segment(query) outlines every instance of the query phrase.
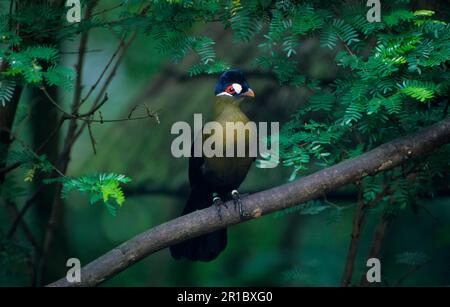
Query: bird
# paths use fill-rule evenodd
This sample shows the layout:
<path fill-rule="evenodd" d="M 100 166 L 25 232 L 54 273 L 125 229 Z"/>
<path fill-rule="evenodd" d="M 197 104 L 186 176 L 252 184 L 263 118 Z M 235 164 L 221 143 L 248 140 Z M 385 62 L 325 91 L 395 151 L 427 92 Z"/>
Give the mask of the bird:
<path fill-rule="evenodd" d="M 222 207 L 226 205 L 224 201 L 233 199 L 235 210 L 239 210 L 241 219 L 244 215 L 240 194 L 237 190 L 246 177 L 249 170 L 255 158 L 249 155 L 242 157 L 217 156 L 207 157 L 205 155 L 195 156 L 192 143 L 191 148 L 191 155 L 189 159 L 189 171 L 190 193 L 184 208 L 182 215 L 214 205 L 217 209 L 220 219 Z M 236 68 L 232 68 L 222 73 L 219 77 L 214 90 L 215 96 L 213 106 L 213 120 L 221 125 L 224 131 L 223 142 L 224 152 L 227 142 L 234 142 L 234 149 L 239 142 L 245 142 L 246 150 L 248 149 L 248 134 L 238 136 L 235 132 L 233 138 L 225 132 L 226 123 L 248 123 L 249 119 L 240 108 L 241 104 L 249 98 L 254 98 L 255 94 L 249 85 L 242 71 Z M 173 258 L 207 262 L 214 260 L 225 248 L 227 244 L 227 229 L 223 228 L 171 246 L 170 251 Z M 199 136 L 205 139 L 205 135 Z"/>

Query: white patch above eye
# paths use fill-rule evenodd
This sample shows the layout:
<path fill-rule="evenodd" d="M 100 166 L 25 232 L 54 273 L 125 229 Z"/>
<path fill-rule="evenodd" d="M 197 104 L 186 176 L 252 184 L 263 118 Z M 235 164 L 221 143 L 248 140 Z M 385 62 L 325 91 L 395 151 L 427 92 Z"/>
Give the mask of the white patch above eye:
<path fill-rule="evenodd" d="M 216 95 L 217 96 L 234 96 L 226 92 L 222 92 Z"/>
<path fill-rule="evenodd" d="M 232 85 L 234 89 L 237 94 L 240 94 L 242 90 L 242 86 L 241 85 L 237 83 L 233 83 Z"/>

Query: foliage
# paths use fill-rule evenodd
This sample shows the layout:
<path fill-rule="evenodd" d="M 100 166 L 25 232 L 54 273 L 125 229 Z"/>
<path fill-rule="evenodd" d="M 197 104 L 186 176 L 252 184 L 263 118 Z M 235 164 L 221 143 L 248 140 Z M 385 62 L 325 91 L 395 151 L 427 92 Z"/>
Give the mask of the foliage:
<path fill-rule="evenodd" d="M 448 116 L 450 75 L 447 69 L 450 58 L 450 28 L 445 13 L 412 6 L 409 0 L 383 1 L 381 22 L 369 23 L 366 18 L 367 8 L 364 1 L 217 0 L 123 0 L 111 14 L 99 13 L 78 23 L 68 24 L 65 19 L 65 8 L 52 6 L 48 1 L 16 1 L 21 8 L 11 14 L 0 4 L 0 108 L 6 107 L 13 97 L 14 89 L 20 86 L 27 88 L 57 87 L 70 91 L 74 86 L 75 73 L 73 69 L 63 65 L 61 47 L 92 28 L 110 31 L 125 43 L 134 33 L 153 43 L 161 54 L 172 58 L 175 63 L 182 63 L 188 75 L 217 74 L 233 66 L 225 55 L 234 50 L 217 50 L 213 34 L 198 31 L 205 25 L 225 28 L 232 35 L 233 49 L 249 43 L 254 47 L 256 56 L 249 65 L 274 77 L 284 87 L 298 88 L 310 94 L 280 131 L 280 158 L 284 166 L 292 170 L 289 180 L 358 156 L 382 144 L 430 125 Z M 376 209 L 391 218 L 409 209 L 416 214 L 421 205 L 420 198 L 436 196 L 441 188 L 448 188 L 450 148 L 447 144 L 434 152 L 389 171 L 364 178 L 359 184 L 365 205 L 378 201 Z M 103 202 L 110 214 L 116 215 L 117 208 L 123 205 L 125 198 L 121 185 L 129 182 L 131 178 L 113 173 L 48 179 L 44 182 L 63 184 L 61 196 L 66 198 L 73 189 L 87 195 L 91 204 Z M 55 162 L 22 146 L 22 150 L 9 150 L 0 160 L 1 168 L 18 164 L 25 169 L 24 181 L 36 183 L 37 172 L 56 174 Z M 325 54 L 333 59 L 339 76 L 330 83 L 317 79 L 306 69 L 302 55 L 303 47 L 312 42 Z M 343 218 L 344 207 L 329 203 L 326 199 L 308 202 L 275 214 L 277 218 L 293 213 L 325 216 L 325 224 L 331 224 Z M 26 195 L 27 189 L 12 177 L 8 176 L 1 184 L 2 198 L 10 203 Z M 396 262 L 416 266 L 427 262 L 427 255 L 417 252 L 399 254 Z M 30 254 L 11 247 L 1 241 L 0 252 L 12 249 L 12 254 Z M 290 276 L 301 279 L 296 268 Z M 82 1 L 84 7 L 90 1 Z"/>
<path fill-rule="evenodd" d="M 335 51 L 335 62 L 345 73 L 345 78 L 335 80 L 331 87 L 313 89 L 309 101 L 301 106 L 288 123 L 283 126 L 280 136 L 281 156 L 284 165 L 294 168 L 290 180 L 294 180 L 299 174 L 322 167 L 330 166 L 342 160 L 354 157 L 379 145 L 438 121 L 446 116 L 450 76 L 446 68 L 449 60 L 450 34 L 450 24 L 434 18 L 434 11 L 409 11 L 407 3 L 396 2 L 383 8 L 384 17 L 380 23 L 368 23 L 364 18 L 364 7 L 355 5 L 345 10 L 341 7 L 338 11 L 345 13 L 338 17 L 331 11 L 324 12 L 322 4 L 308 9 L 315 18 L 323 21 L 318 34 L 314 29 L 301 33 L 319 37 L 322 46 Z M 395 170 L 363 180 L 364 195 L 368 203 L 382 192 L 387 179 L 396 191 L 381 201 L 390 213 L 413 204 L 416 196 L 436 189 L 436 184 L 444 175 L 440 166 L 430 171 L 430 162 L 441 155 L 438 151 L 423 160 L 414 162 L 400 170 Z M 286 82 L 301 74 L 292 72 L 297 63 L 286 55 L 287 67 L 283 74 L 291 77 L 279 81 Z M 284 19 L 288 25 L 296 13 L 293 7 L 289 12 L 285 12 Z M 269 36 L 279 40 L 290 39 L 290 34 L 271 36 L 269 30 Z M 416 183 L 427 177 L 425 186 Z M 405 173 L 415 173 L 408 178 L 403 177 Z M 442 162 L 448 166 L 448 156 Z M 415 163 L 414 171 L 404 171 L 412 168 Z"/>
<path fill-rule="evenodd" d="M 125 196 L 121 187 L 120 184 L 130 183 L 131 179 L 122 174 L 108 173 L 86 175 L 78 177 L 63 177 L 44 180 L 48 184 L 56 182 L 62 183 L 63 187 L 61 193 L 61 198 L 67 198 L 69 193 L 74 190 L 87 194 L 90 204 L 94 204 L 100 201 L 104 203 L 108 211 L 111 215 L 116 216 L 117 206 L 121 207 L 125 201 Z"/>
<path fill-rule="evenodd" d="M 283 127 L 280 135 L 281 159 L 284 166 L 293 168 L 290 180 L 313 169 L 329 166 L 345 159 L 354 157 L 392 139 L 438 121 L 445 115 L 450 79 L 446 66 L 450 58 L 450 24 L 439 19 L 433 11 L 423 9 L 411 10 L 408 1 L 395 1 L 382 7 L 383 17 L 381 22 L 369 23 L 365 17 L 368 8 L 360 3 L 352 3 L 313 1 L 308 2 L 251 0 L 247 1 L 180 0 L 176 1 L 149 1 L 146 12 L 139 9 L 138 1 L 124 1 L 118 20 L 108 21 L 95 15 L 78 23 L 61 26 L 64 10 L 47 4 L 31 3 L 12 15 L 5 12 L 0 17 L 1 61 L 7 65 L 0 77 L 0 103 L 5 106 L 12 97 L 13 90 L 18 84 L 58 86 L 70 90 L 73 84 L 74 75 L 72 70 L 60 65 L 60 52 L 56 46 L 36 42 L 50 39 L 59 42 L 72 39 L 79 33 L 94 28 L 108 28 L 124 38 L 134 31 L 155 40 L 159 52 L 171 56 L 176 63 L 195 53 L 197 60 L 187 71 L 189 75 L 214 74 L 228 69 L 231 65 L 216 55 L 215 42 L 210 36 L 195 34 L 196 25 L 218 22 L 231 31 L 235 43 L 247 43 L 255 39 L 262 39 L 258 46 L 258 55 L 253 62 L 254 66 L 270 71 L 283 84 L 298 87 L 305 87 L 311 91 L 308 102 L 303 104 Z M 344 73 L 345 77 L 337 79 L 329 86 L 321 86 L 317 80 L 312 80 L 300 69 L 298 53 L 303 40 L 316 38 L 322 47 L 331 51 L 337 65 Z M 417 184 L 402 178 L 391 181 L 399 190 L 389 199 L 402 207 L 421 191 L 410 190 Z M 368 202 L 382 191 L 381 186 L 385 181 L 383 175 L 365 180 L 364 193 Z M 97 182 L 89 176 L 64 182 L 66 187 L 79 188 L 99 192 Z M 442 172 L 430 168 L 433 156 L 417 171 L 416 178 L 428 178 L 429 190 L 434 188 L 433 179 L 437 175 L 443 176 Z M 33 161 L 25 180 L 31 181 L 36 170 L 45 167 Z M 20 23 L 23 28 L 21 33 L 12 30 L 11 24 Z M 388 174 L 396 177 L 400 171 L 396 170 Z M 116 198 L 120 204 L 121 197 L 119 193 Z M 119 192 L 116 185 L 111 191 Z M 43 22 L 31 22 L 37 18 Z"/>
<path fill-rule="evenodd" d="M 429 258 L 425 253 L 415 251 L 417 252 L 404 252 L 400 254 L 397 255 L 397 263 L 402 264 L 406 264 L 412 266 L 419 266 L 425 264 L 429 259 Z"/>
<path fill-rule="evenodd" d="M 20 274 L 22 269 L 29 261 L 30 254 L 31 248 L 23 242 L 18 241 L 14 241 L 10 239 L 3 237 L 5 236 L 0 232 L 0 286 L 10 286 L 14 285 L 18 286 L 27 281 L 23 280 L 23 274 Z"/>
<path fill-rule="evenodd" d="M 32 150 L 27 149 L 22 151 L 10 150 L 6 159 L 6 167 L 16 164 L 20 165 L 20 167 L 27 169 L 24 179 L 24 181 L 32 182 L 36 172 L 49 173 L 53 170 L 53 166 L 49 160 L 47 159 L 46 155 L 38 155 L 31 151 Z"/>
<path fill-rule="evenodd" d="M 19 198 L 27 195 L 26 190 L 21 186 L 18 183 L 14 178 L 8 177 L 5 181 L 0 187 L 0 194 L 3 199 L 7 201 L 11 202 Z"/>
<path fill-rule="evenodd" d="M 364 17 L 367 9 L 364 5 L 335 2 L 328 6 L 320 1 L 301 3 L 290 1 L 265 1 L 261 0 L 235 1 L 190 0 L 186 1 L 152 1 L 146 14 L 134 9 L 137 3 L 127 0 L 119 19 L 111 23 L 95 16 L 84 20 L 80 23 L 57 27 L 64 15 L 62 10 L 46 4 L 30 4 L 14 15 L 2 14 L 0 20 L 0 35 L 4 47 L 0 52 L 0 57 L 7 65 L 0 78 L 0 102 L 4 105 L 11 99 L 14 86 L 18 83 L 41 86 L 45 84 L 70 89 L 73 83 L 73 71 L 59 64 L 60 52 L 55 46 L 31 43 L 27 35 L 33 36 L 33 40 L 55 37 L 61 41 L 72 38 L 78 33 L 96 27 L 110 27 L 119 35 L 128 35 L 132 30 L 149 36 L 157 42 L 157 48 L 161 53 L 171 55 L 177 63 L 194 51 L 199 61 L 188 69 L 189 75 L 212 74 L 227 70 L 231 66 L 217 56 L 212 37 L 191 33 L 196 24 L 217 21 L 231 29 L 235 42 L 247 42 L 259 36 L 265 38 L 258 48 L 261 52 L 252 64 L 271 71 L 281 83 L 310 88 L 312 92 L 308 101 L 292 116 L 292 120 L 284 125 L 280 137 L 283 165 L 293 168 L 291 180 L 314 165 L 321 167 L 331 165 L 346 158 L 350 158 L 401 135 L 437 121 L 443 117 L 450 80 L 446 65 L 450 57 L 450 24 L 435 18 L 434 12 L 429 10 L 410 11 L 407 1 L 396 1 L 383 7 L 384 17 L 380 23 L 369 23 Z M 347 72 L 347 77 L 335 80 L 331 88 L 324 88 L 311 81 L 299 70 L 299 60 L 296 56 L 304 37 L 317 37 L 323 47 L 334 51 L 336 64 Z M 23 24 L 23 33 L 19 34 L 11 30 L 9 25 L 16 22 Z M 41 22 L 34 23 L 37 11 Z M 362 50 L 370 50 L 366 56 Z M 316 114 L 321 114 L 319 121 Z"/>
<path fill-rule="evenodd" d="M 5 104 L 10 101 L 12 98 L 14 91 L 15 86 L 15 82 L 13 80 L 1 79 L 0 80 L 0 102 L 3 107 L 7 105 Z"/>
<path fill-rule="evenodd" d="M 72 69 L 62 67 L 58 64 L 59 50 L 54 47 L 43 45 L 38 45 L 19 51 L 14 51 L 3 48 L 0 52 L 0 56 L 7 64 L 7 68 L 1 73 L 4 79 L 1 84 L 0 97 L 3 104 L 11 99 L 11 87 L 17 82 L 38 86 L 45 84 L 52 86 L 59 86 L 68 89 L 72 87 L 74 74 Z"/>

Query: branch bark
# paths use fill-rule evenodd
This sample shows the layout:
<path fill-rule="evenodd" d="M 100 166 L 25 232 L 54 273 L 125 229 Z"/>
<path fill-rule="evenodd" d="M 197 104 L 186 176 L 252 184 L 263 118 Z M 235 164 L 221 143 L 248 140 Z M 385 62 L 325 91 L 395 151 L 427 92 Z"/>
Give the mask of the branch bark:
<path fill-rule="evenodd" d="M 251 195 L 243 199 L 243 206 L 247 216 L 246 220 L 257 218 L 264 215 L 293 206 L 306 201 L 320 197 L 326 192 L 385 170 L 390 169 L 418 156 L 425 154 L 450 141 L 450 117 L 416 133 L 389 142 L 353 159 L 347 160 L 290 183 Z M 81 283 L 69 283 L 64 277 L 48 286 L 94 286 L 114 276 L 145 257 L 176 243 L 234 224 L 243 222 L 231 203 L 227 203 L 228 209 L 222 209 L 222 220 L 218 217 L 216 208 L 211 207 L 188 214 L 162 224 L 144 232 L 115 248 L 83 267 L 81 271 Z"/>

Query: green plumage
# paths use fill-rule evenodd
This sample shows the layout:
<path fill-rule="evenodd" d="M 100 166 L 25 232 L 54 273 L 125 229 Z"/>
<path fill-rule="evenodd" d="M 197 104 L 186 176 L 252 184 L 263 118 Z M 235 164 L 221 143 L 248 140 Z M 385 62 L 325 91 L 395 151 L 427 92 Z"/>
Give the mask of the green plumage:
<path fill-rule="evenodd" d="M 240 123 L 247 124 L 249 121 L 248 117 L 241 111 L 240 106 L 244 98 L 237 99 L 225 96 L 226 97 L 216 97 L 214 107 L 214 116 L 213 121 L 217 122 L 222 126 L 223 136 L 223 157 L 219 157 L 205 158 L 205 163 L 208 174 L 208 176 L 217 190 L 228 190 L 236 188 L 240 185 L 245 178 L 248 171 L 254 159 L 246 154 L 246 157 L 237 157 L 236 151 L 238 144 L 243 144 L 248 154 L 249 134 L 245 133 L 244 134 L 235 132 L 232 134 L 226 132 L 226 123 Z M 234 153 L 234 157 L 226 157 L 226 149 L 230 142 L 233 142 Z"/>
<path fill-rule="evenodd" d="M 215 140 L 210 143 L 218 155 L 197 157 L 192 155 L 189 161 L 189 179 L 191 187 L 191 192 L 182 214 L 184 215 L 197 210 L 203 209 L 218 201 L 215 197 L 219 196 L 221 200 L 225 201 L 230 198 L 232 191 L 237 189 L 245 178 L 254 158 L 249 156 L 249 139 L 254 136 L 250 133 L 245 133 L 227 129 L 227 125 L 232 124 L 234 130 L 236 123 L 242 126 L 249 123 L 249 118 L 241 111 L 240 106 L 246 97 L 253 97 L 254 93 L 249 87 L 241 72 L 237 70 L 231 70 L 221 76 L 216 87 L 216 95 L 213 108 L 213 116 L 212 121 L 219 124 L 208 134 L 202 134 L 203 144 L 211 138 Z M 227 233 L 225 228 L 182 242 L 171 247 L 171 254 L 176 259 L 186 258 L 190 260 L 209 261 L 213 260 L 225 249 L 227 242 Z M 244 157 L 237 157 L 237 150 L 239 145 L 246 149 Z M 234 151 L 231 157 L 227 151 L 227 146 L 232 143 Z M 239 196 L 233 195 L 233 202 Z M 195 152 L 192 145 L 191 153 Z M 221 142 L 222 150 L 218 147 Z M 239 204 L 240 215 L 242 210 Z"/>

